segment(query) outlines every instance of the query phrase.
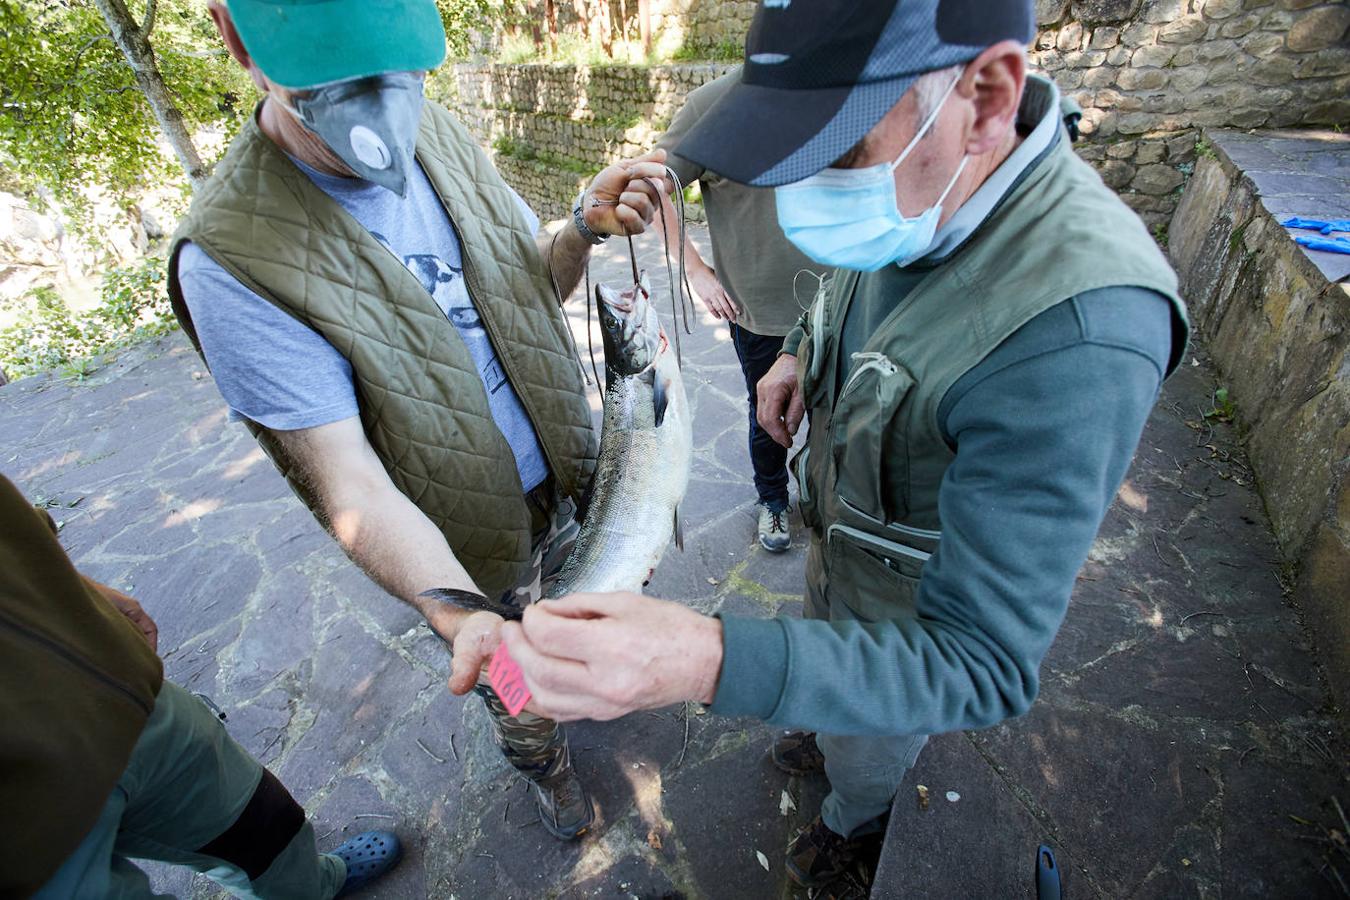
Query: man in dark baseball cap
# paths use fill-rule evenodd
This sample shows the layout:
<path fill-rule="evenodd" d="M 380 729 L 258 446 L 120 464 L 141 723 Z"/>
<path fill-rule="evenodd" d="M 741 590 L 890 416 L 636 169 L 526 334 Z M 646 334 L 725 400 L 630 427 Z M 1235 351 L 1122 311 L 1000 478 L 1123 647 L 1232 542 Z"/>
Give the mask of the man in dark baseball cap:
<path fill-rule="evenodd" d="M 786 447 L 809 411 L 809 435 L 792 462 L 808 541 L 803 618 L 704 617 L 684 606 L 640 597 L 583 596 L 537 605 L 503 632 L 541 711 L 561 718 L 605 718 L 686 699 L 703 700 L 716 714 L 757 716 L 791 731 L 775 742 L 771 758 L 790 774 L 825 774 L 831 785 L 820 814 L 789 846 L 785 866 L 793 880 L 816 887 L 851 876 L 883 825 L 899 786 L 931 734 L 986 727 L 1025 712 L 1038 694 L 1040 666 L 1065 614 L 1076 576 L 1125 473 L 1162 380 L 1182 356 L 1188 329 L 1174 274 L 1142 223 L 1072 151 L 1054 83 L 1024 71 L 1033 21 L 1031 0 L 900 0 L 865 2 L 765 0 L 750 29 L 743 77 L 673 151 L 727 177 L 774 189 L 778 223 L 799 250 L 836 270 L 757 387 L 759 423 Z"/>
<path fill-rule="evenodd" d="M 978 0 L 865 0 L 820 0 L 791 2 L 764 2 L 747 36 L 745 65 L 740 81 L 678 146 L 678 154 L 730 179 L 751 185 L 773 187 L 802 179 L 831 164 L 873 128 L 923 74 L 970 61 L 1003 40 L 1025 45 L 1035 34 L 1031 3 Z"/>

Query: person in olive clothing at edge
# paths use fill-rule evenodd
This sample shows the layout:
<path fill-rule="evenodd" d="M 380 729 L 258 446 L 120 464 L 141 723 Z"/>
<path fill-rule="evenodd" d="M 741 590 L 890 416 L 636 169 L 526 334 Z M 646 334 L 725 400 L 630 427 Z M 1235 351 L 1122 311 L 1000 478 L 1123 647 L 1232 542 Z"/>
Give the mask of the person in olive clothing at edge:
<path fill-rule="evenodd" d="M 163 677 L 156 623 L 132 597 L 79 574 L 61 546 L 51 516 L 33 508 L 12 482 L 0 475 L 0 745 L 0 807 L 8 813 L 0 838 L 0 896 L 48 899 L 161 897 L 132 858 L 162 861 L 200 871 L 236 897 L 270 900 L 325 900 L 357 889 L 386 873 L 402 856 L 399 841 L 391 831 L 358 834 L 327 855 L 318 853 L 314 829 L 284 785 L 226 733 L 224 725 L 202 701 Z"/>

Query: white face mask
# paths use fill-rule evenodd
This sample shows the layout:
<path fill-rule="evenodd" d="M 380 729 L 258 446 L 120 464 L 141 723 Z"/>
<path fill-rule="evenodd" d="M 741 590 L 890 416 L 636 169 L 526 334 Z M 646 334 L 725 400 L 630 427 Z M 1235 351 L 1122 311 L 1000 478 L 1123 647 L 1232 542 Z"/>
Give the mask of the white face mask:
<path fill-rule="evenodd" d="M 906 218 L 898 208 L 893 172 L 907 157 L 932 126 L 960 78 L 958 74 L 912 140 L 894 161 L 857 169 L 828 168 L 808 178 L 775 189 L 778 221 L 788 239 L 809 257 L 823 264 L 862 271 L 874 271 L 894 262 L 903 266 L 921 257 L 933 243 L 943 204 L 969 160 L 965 155 L 937 202 L 915 217 Z"/>

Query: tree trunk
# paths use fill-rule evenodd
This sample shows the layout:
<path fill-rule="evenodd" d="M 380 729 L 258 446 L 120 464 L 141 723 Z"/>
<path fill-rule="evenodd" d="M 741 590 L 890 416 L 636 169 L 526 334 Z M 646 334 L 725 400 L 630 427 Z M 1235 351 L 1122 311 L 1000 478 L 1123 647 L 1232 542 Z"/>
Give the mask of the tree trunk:
<path fill-rule="evenodd" d="M 638 12 L 641 41 L 644 55 L 650 55 L 652 45 L 650 0 L 638 0 Z"/>
<path fill-rule="evenodd" d="M 600 44 L 608 57 L 613 58 L 612 14 L 609 0 L 596 0 L 595 7 L 595 20 L 599 35 Z"/>
<path fill-rule="evenodd" d="M 555 0 L 545 0 L 545 8 L 550 48 L 555 53 L 557 49 L 557 38 L 558 34 L 557 13 Z"/>
<path fill-rule="evenodd" d="M 115 43 L 123 53 L 142 93 L 146 99 L 161 130 L 168 141 L 194 188 L 200 187 L 208 173 L 205 165 L 186 129 L 181 112 L 176 105 L 158 68 L 149 38 L 149 28 L 144 29 L 136 23 L 123 0 L 93 0 L 109 28 Z M 147 26 L 153 26 L 153 16 L 147 16 Z"/>
<path fill-rule="evenodd" d="M 587 6 L 587 0 L 572 0 L 572 5 L 575 16 L 581 24 L 584 36 L 588 42 L 591 38 L 591 28 L 590 15 Z"/>

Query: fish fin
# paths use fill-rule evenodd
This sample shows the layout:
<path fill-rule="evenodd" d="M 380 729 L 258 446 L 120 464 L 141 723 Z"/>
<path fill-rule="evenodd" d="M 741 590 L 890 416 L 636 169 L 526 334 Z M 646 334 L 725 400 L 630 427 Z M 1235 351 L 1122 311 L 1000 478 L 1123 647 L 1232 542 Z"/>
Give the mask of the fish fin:
<path fill-rule="evenodd" d="M 673 516 L 673 530 L 675 546 L 682 552 L 684 551 L 684 538 L 681 518 L 678 505 L 675 508 Z"/>
<path fill-rule="evenodd" d="M 668 389 L 669 385 L 669 379 L 654 375 L 653 382 L 654 424 L 658 428 L 662 425 L 669 401 Z"/>

